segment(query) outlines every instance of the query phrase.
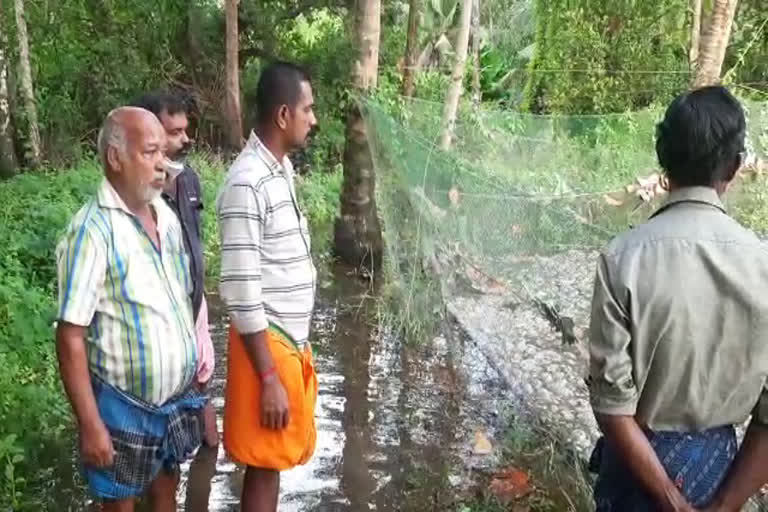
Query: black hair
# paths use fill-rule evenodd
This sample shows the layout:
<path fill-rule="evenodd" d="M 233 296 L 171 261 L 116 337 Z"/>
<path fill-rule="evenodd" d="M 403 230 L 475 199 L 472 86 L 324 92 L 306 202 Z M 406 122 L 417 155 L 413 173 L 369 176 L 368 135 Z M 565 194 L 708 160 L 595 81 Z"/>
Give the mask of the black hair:
<path fill-rule="evenodd" d="M 152 91 L 141 96 L 132 103 L 131 106 L 143 108 L 151 112 L 159 118 L 162 112 L 166 112 L 167 115 L 175 115 L 181 113 L 187 114 L 189 110 L 189 106 L 183 97 L 179 94 L 166 91 Z"/>
<path fill-rule="evenodd" d="M 718 182 L 731 180 L 739 163 L 740 153 L 744 151 L 746 125 L 744 113 L 738 100 L 723 86 L 708 86 L 681 94 L 667 108 L 664 119 L 657 126 L 656 150 L 659 163 L 672 183 L 678 186 L 713 186 Z"/>
<path fill-rule="evenodd" d="M 274 115 L 274 110 L 286 104 L 289 108 L 295 108 L 300 98 L 301 92 L 301 82 L 312 83 L 308 71 L 298 65 L 283 61 L 277 61 L 269 64 L 261 73 L 257 87 L 255 100 L 256 104 L 256 121 L 260 124 L 268 123 Z"/>

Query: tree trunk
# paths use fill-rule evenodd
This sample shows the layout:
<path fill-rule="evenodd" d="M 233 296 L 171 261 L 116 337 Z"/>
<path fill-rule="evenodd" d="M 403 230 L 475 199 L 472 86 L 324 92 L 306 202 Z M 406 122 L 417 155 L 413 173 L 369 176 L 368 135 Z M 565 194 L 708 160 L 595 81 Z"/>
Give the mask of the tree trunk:
<path fill-rule="evenodd" d="M 6 48 L 5 29 L 7 24 L 3 23 L 2 14 L 4 14 L 0 8 L 0 178 L 7 178 L 12 176 L 17 172 L 18 164 L 14 145 L 13 128 L 11 122 L 11 113 L 8 82 L 8 62 L 5 53 Z"/>
<path fill-rule="evenodd" d="M 420 0 L 410 0 L 406 49 L 405 66 L 403 76 L 403 95 L 407 97 L 412 97 L 414 90 L 414 78 L 415 68 L 418 56 L 418 30 L 420 22 Z"/>
<path fill-rule="evenodd" d="M 228 144 L 233 149 L 240 150 L 243 145 L 242 120 L 240 102 L 239 69 L 238 53 L 239 49 L 238 14 L 238 8 L 239 0 L 226 0 L 226 90 L 225 105 L 227 124 L 226 128 Z"/>
<path fill-rule="evenodd" d="M 443 113 L 442 132 L 440 143 L 440 148 L 446 150 L 450 147 L 456 119 L 459 101 L 463 88 L 463 83 L 466 65 L 469 35 L 473 0 L 462 0 L 461 22 L 455 48 L 455 61 L 452 74 L 452 82 L 449 90 L 446 96 Z"/>
<path fill-rule="evenodd" d="M 695 72 L 698 59 L 701 31 L 702 4 L 702 0 L 691 0 L 692 18 L 689 59 L 691 72 Z"/>
<path fill-rule="evenodd" d="M 7 68 L 7 62 L 5 56 L 5 46 L 0 33 L 0 178 L 7 178 L 12 176 L 16 173 L 18 165 L 14 146 L 12 125 L 8 93 Z"/>
<path fill-rule="evenodd" d="M 29 44 L 24 9 L 24 0 L 14 0 L 19 53 L 19 83 L 22 95 L 23 115 L 27 125 L 26 144 L 26 159 L 29 166 L 33 168 L 39 167 L 41 163 L 41 142 L 36 109 L 29 51 Z"/>
<path fill-rule="evenodd" d="M 472 84 L 473 88 L 472 101 L 476 109 L 482 101 L 481 76 L 480 51 L 481 42 L 480 35 L 480 0 L 473 0 L 472 7 L 471 32 L 472 36 L 473 77 Z"/>
<path fill-rule="evenodd" d="M 694 88 L 715 84 L 719 82 L 721 70 L 729 40 L 731 29 L 737 6 L 737 0 L 714 0 L 712 12 L 708 19 L 700 41 L 696 70 L 693 82 Z"/>
<path fill-rule="evenodd" d="M 375 272 L 380 268 L 383 251 L 381 231 L 375 201 L 375 174 L 366 126 L 358 104 L 353 104 L 348 112 L 346 128 L 346 141 L 343 160 L 344 170 L 340 217 L 336 221 L 334 239 L 336 254 L 349 264 Z M 364 94 L 376 86 L 377 80 L 380 30 L 380 0 L 357 0 L 355 11 L 356 24 L 355 28 L 358 52 L 353 68 L 353 84 L 358 94 Z"/>

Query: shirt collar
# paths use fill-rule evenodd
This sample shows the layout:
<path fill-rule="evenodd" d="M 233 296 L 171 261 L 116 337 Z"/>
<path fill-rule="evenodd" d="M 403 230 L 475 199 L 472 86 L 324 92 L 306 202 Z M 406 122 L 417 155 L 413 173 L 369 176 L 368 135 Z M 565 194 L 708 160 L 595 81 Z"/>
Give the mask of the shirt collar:
<path fill-rule="evenodd" d="M 252 130 L 247 143 L 249 148 L 265 163 L 269 170 L 274 176 L 282 172 L 290 175 L 292 167 L 286 154 L 284 157 L 282 162 L 278 161 L 272 152 L 265 146 L 253 129 Z"/>
<path fill-rule="evenodd" d="M 720 198 L 714 188 L 699 186 L 693 187 L 685 187 L 677 189 L 669 193 L 667 198 L 660 207 L 651 217 L 655 216 L 675 205 L 682 203 L 698 203 L 708 205 L 718 209 L 724 213 L 726 212 L 725 208 Z"/>
<path fill-rule="evenodd" d="M 106 177 L 103 177 L 97 192 L 97 199 L 98 203 L 101 208 L 117 210 L 121 211 L 135 220 L 136 218 L 135 214 L 129 210 L 126 204 Z M 167 210 L 164 209 L 163 198 L 160 196 L 150 203 L 157 217 L 157 227 L 160 238 L 163 239 L 167 231 L 169 221 L 166 217 Z"/>

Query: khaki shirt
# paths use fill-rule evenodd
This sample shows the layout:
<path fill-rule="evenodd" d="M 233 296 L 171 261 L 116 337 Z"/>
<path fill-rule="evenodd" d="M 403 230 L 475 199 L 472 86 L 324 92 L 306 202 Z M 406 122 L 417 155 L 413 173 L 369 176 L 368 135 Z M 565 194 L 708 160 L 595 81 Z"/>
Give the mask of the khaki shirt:
<path fill-rule="evenodd" d="M 694 186 L 672 192 L 664 205 L 644 224 L 614 239 L 599 256 L 594 287 L 590 332 L 590 394 L 594 412 L 611 415 L 634 415 L 640 424 L 655 430 L 691 431 L 744 422 L 753 411 L 757 421 L 768 425 L 768 391 L 764 388 L 768 366 L 768 251 L 756 236 L 727 215 L 714 189 Z"/>

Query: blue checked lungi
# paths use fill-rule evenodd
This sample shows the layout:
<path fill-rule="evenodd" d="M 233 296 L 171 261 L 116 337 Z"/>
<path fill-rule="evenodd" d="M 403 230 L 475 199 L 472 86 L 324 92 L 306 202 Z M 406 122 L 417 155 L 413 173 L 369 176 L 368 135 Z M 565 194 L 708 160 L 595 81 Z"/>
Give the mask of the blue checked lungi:
<path fill-rule="evenodd" d="M 202 409 L 207 399 L 192 386 L 178 397 L 158 407 L 126 394 L 91 374 L 96 401 L 100 414 L 110 434 L 115 452 L 114 464 L 107 468 L 83 467 L 83 472 L 92 493 L 99 499 L 119 500 L 142 495 L 163 469 L 174 472 L 180 463 L 190 458 L 201 444 L 202 436 Z"/>
<path fill-rule="evenodd" d="M 737 451 L 737 442 L 734 426 L 724 426 L 696 433 L 660 432 L 646 432 L 647 437 L 671 480 L 675 483 L 690 505 L 697 507 L 705 507 L 709 505 L 731 466 Z M 624 463 L 622 458 L 602 437 L 598 442 L 590 461 L 590 469 L 598 475 L 594 489 L 597 512 L 641 512 L 658 510 L 658 504 L 636 481 Z"/>

